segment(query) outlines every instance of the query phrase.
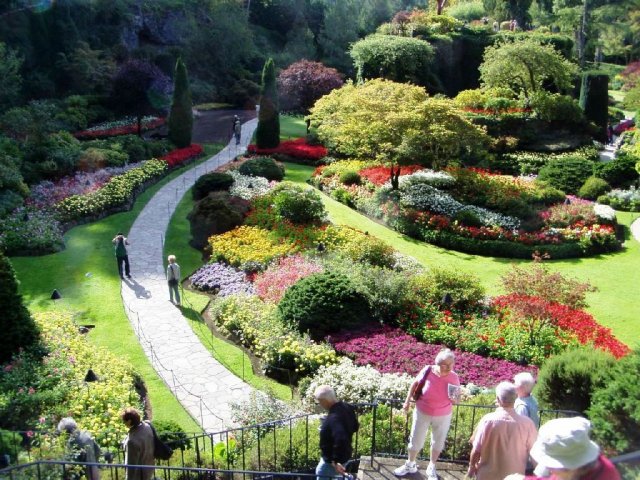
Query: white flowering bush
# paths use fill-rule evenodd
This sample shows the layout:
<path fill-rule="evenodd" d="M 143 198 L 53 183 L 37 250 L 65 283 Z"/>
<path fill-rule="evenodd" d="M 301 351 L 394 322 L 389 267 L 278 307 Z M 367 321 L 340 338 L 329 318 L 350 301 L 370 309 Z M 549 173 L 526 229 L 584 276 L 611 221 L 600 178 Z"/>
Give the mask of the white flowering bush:
<path fill-rule="evenodd" d="M 608 222 L 616 222 L 616 215 L 615 211 L 611 206 L 599 204 L 595 203 L 593 208 L 595 213 L 598 218 L 604 220 Z"/>
<path fill-rule="evenodd" d="M 415 183 L 405 188 L 400 194 L 401 203 L 405 206 L 431 212 L 436 214 L 445 215 L 451 218 L 455 217 L 460 211 L 469 211 L 473 213 L 484 226 L 499 226 L 504 228 L 513 230 L 519 228 L 521 222 L 517 218 L 497 213 L 484 208 L 472 205 L 465 205 L 456 200 L 450 195 L 424 183 Z"/>
<path fill-rule="evenodd" d="M 277 183 L 275 182 L 271 182 L 263 177 L 249 176 L 240 174 L 238 171 L 232 170 L 228 172 L 233 178 L 234 182 L 230 188 L 230 194 L 248 200 L 268 193 L 272 187 Z"/>
<path fill-rule="evenodd" d="M 454 184 L 456 179 L 444 171 L 435 171 L 428 169 L 424 169 L 408 175 L 401 175 L 399 178 L 399 188 L 404 189 L 416 184 L 426 184 L 436 188 L 445 188 Z"/>
<path fill-rule="evenodd" d="M 640 211 L 640 189 L 631 186 L 628 190 L 614 189 L 603 195 L 597 198 L 598 203 L 609 205 L 615 209 L 627 211 Z"/>
<path fill-rule="evenodd" d="M 382 374 L 372 366 L 356 366 L 350 358 L 342 357 L 338 363 L 321 367 L 317 372 L 308 382 L 301 385 L 301 396 L 304 407 L 312 408 L 314 401 L 313 395 L 316 388 L 321 385 L 329 385 L 334 389 L 339 399 L 351 403 L 368 402 L 379 398 L 394 399 L 401 399 L 405 397 L 414 378 L 406 374 Z"/>
<path fill-rule="evenodd" d="M 256 390 L 252 390 L 248 399 L 230 403 L 233 421 L 242 427 L 265 423 L 288 418 L 297 414 L 296 410 L 286 403 L 267 393 Z"/>

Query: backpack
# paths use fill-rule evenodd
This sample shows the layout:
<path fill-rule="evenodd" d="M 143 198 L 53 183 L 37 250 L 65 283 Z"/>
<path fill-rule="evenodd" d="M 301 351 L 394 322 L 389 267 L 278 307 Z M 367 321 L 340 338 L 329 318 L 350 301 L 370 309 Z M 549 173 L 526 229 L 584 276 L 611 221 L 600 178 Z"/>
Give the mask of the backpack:
<path fill-rule="evenodd" d="M 163 442 L 159 437 L 155 429 L 151 423 L 147 422 L 151 428 L 153 433 L 154 441 L 154 459 L 161 460 L 169 460 L 173 453 L 173 449 Z"/>

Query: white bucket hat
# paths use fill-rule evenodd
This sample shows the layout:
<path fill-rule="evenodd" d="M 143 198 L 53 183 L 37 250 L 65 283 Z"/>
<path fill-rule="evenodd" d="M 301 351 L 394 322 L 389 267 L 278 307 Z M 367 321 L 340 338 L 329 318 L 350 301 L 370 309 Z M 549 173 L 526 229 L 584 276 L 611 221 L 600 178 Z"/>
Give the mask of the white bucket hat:
<path fill-rule="evenodd" d="M 540 428 L 538 437 L 531 450 L 530 455 L 538 464 L 551 469 L 566 469 L 573 470 L 597 460 L 600 453 L 600 448 L 596 443 L 590 440 L 589 435 L 591 424 L 587 419 L 580 417 L 554 419 L 546 423 Z"/>

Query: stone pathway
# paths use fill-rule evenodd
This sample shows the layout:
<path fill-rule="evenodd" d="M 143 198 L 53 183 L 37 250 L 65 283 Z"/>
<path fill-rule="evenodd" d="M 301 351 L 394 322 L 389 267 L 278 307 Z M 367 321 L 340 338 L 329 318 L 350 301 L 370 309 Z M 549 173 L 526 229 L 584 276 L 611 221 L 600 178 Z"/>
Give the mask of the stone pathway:
<path fill-rule="evenodd" d="M 245 151 L 257 124 L 255 119 L 243 124 L 240 146 L 236 146 L 234 139 L 223 150 L 200 165 L 191 168 L 161 188 L 146 205 L 136 220 L 128 234 L 132 278 L 123 280 L 121 293 L 127 315 L 147 356 L 158 373 L 181 403 L 207 432 L 216 432 L 232 427 L 230 403 L 247 398 L 252 388 L 230 372 L 213 358 L 194 333 L 179 309 L 169 302 L 169 294 L 165 276 L 166 260 L 163 255 L 164 238 L 169 222 L 178 202 L 199 176 L 233 159 L 236 155 Z M 179 252 L 175 252 L 180 263 Z"/>

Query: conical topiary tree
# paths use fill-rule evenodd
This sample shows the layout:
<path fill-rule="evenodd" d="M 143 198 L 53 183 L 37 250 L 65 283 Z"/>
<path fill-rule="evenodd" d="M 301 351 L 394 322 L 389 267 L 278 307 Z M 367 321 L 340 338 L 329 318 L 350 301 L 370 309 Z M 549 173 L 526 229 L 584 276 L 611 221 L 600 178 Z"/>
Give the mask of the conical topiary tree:
<path fill-rule="evenodd" d="M 259 148 L 274 148 L 278 146 L 280 142 L 279 106 L 276 79 L 274 62 L 270 57 L 265 64 L 262 75 L 262 82 L 260 102 L 260 107 L 258 117 L 258 124 L 256 132 L 256 143 Z"/>
<path fill-rule="evenodd" d="M 38 342 L 39 334 L 36 324 L 23 304 L 21 296 L 18 292 L 18 283 L 15 277 L 15 273 L 9 259 L 0 252 L 0 312 L 0 332 L 0 363 L 5 363 L 22 348 L 27 349 Z"/>
<path fill-rule="evenodd" d="M 168 125 L 169 129 L 168 135 L 170 141 L 174 143 L 178 148 L 183 148 L 191 145 L 193 123 L 192 102 L 188 79 L 187 70 L 185 65 L 181 58 L 178 58 L 175 69 L 174 80 L 174 87 L 173 96 Z"/>

